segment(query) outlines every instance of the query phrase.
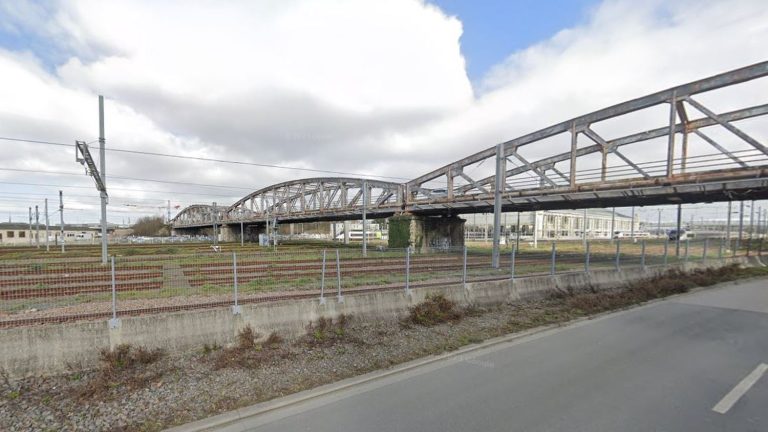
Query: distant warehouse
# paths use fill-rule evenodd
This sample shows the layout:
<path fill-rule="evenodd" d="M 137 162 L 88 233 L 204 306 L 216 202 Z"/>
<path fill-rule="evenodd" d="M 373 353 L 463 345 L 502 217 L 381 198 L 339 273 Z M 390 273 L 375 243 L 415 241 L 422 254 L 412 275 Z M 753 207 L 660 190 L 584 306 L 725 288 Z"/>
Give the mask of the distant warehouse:
<path fill-rule="evenodd" d="M 35 223 L 30 231 L 29 224 L 8 222 L 0 223 L 0 245 L 13 246 L 20 246 L 32 244 L 36 244 L 38 236 Z M 100 228 L 96 227 L 76 225 L 64 225 L 64 239 L 65 243 L 89 243 L 101 238 Z M 59 226 L 50 225 L 49 228 L 49 243 L 59 243 L 61 234 Z M 39 244 L 45 244 L 45 226 L 41 223 L 39 233 Z"/>
<path fill-rule="evenodd" d="M 595 209 L 588 209 L 585 223 L 584 210 L 561 210 L 526 212 L 520 213 L 520 237 L 535 237 L 542 240 L 561 239 L 581 239 L 586 228 L 586 238 L 595 239 L 611 239 L 617 232 L 629 234 L 633 229 L 633 223 L 635 233 L 640 233 L 640 227 L 636 217 L 634 223 L 631 217 L 611 210 Z M 461 216 L 466 220 L 465 229 L 467 240 L 482 240 L 490 237 L 493 229 L 493 214 L 475 214 Z M 518 213 L 503 213 L 501 218 L 502 232 L 508 237 L 516 237 Z"/>

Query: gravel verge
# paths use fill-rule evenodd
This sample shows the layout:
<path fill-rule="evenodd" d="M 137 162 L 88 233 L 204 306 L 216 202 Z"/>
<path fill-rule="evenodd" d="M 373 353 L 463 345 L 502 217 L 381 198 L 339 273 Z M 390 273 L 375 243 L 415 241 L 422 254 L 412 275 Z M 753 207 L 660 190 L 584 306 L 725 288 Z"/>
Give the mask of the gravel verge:
<path fill-rule="evenodd" d="M 444 314 L 447 321 L 435 324 L 434 320 L 419 320 L 433 325 L 417 325 L 406 312 L 399 320 L 370 321 L 351 316 L 345 324 L 325 322 L 308 323 L 307 335 L 289 340 L 272 339 L 273 343 L 260 343 L 221 348 L 208 346 L 185 352 L 167 352 L 156 360 L 147 353 L 135 361 L 113 360 L 97 370 L 79 371 L 78 365 L 72 365 L 72 372 L 58 376 L 30 378 L 12 382 L 0 375 L 0 430 L 9 431 L 156 431 L 172 425 L 182 424 L 244 406 L 268 400 L 429 355 L 453 350 L 494 337 L 548 324 L 561 323 L 583 316 L 621 308 L 652 299 L 687 291 L 696 279 L 719 281 L 767 274 L 764 269 L 735 269 L 724 272 L 692 274 L 687 279 L 675 274 L 611 291 L 562 293 L 547 299 L 479 308 L 467 308 Z"/>

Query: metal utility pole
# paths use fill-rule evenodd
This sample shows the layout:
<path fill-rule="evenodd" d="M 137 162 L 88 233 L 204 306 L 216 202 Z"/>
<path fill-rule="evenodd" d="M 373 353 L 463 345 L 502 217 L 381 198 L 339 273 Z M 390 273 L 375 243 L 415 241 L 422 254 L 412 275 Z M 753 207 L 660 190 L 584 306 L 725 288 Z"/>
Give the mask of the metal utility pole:
<path fill-rule="evenodd" d="M 75 141 L 76 161 L 86 166 L 86 173 L 94 178 L 97 188 L 100 193 L 101 203 L 101 210 L 102 264 L 107 265 L 107 217 L 106 208 L 108 201 L 108 196 L 106 186 L 106 171 L 105 152 L 103 96 L 99 95 L 99 132 L 100 154 L 100 167 L 96 167 L 96 164 L 91 155 L 87 143 L 80 141 Z"/>
<path fill-rule="evenodd" d="M 101 250 L 102 264 L 106 265 L 108 260 L 107 231 L 107 209 L 108 197 L 106 189 L 106 168 L 105 145 L 104 107 L 103 95 L 99 95 L 98 99 L 99 103 L 99 146 L 100 166 L 99 172 L 103 188 L 100 192 L 101 202 L 101 225 L 102 245 Z"/>
<path fill-rule="evenodd" d="M 587 210 L 586 207 L 583 211 L 583 219 L 582 223 L 583 227 L 582 231 L 583 243 L 584 248 L 586 249 L 587 243 Z"/>
<path fill-rule="evenodd" d="M 731 219 L 732 205 L 731 201 L 728 201 L 727 210 L 726 235 L 725 233 L 725 235 L 727 244 L 727 248 L 730 249 L 730 241 L 731 235 L 730 237 L 731 229 Z"/>
<path fill-rule="evenodd" d="M 518 210 L 517 214 L 516 231 L 516 239 L 515 250 L 519 252 L 520 242 L 520 235 L 521 237 L 520 228 L 520 213 Z"/>
<path fill-rule="evenodd" d="M 35 205 L 35 225 L 36 223 L 35 242 L 36 246 L 39 250 L 40 247 L 39 236 L 40 227 L 39 222 L 39 214 L 38 205 Z"/>
<path fill-rule="evenodd" d="M 167 202 L 167 222 L 170 226 L 171 220 L 171 203 L 169 199 Z"/>
<path fill-rule="evenodd" d="M 501 209 L 502 205 L 501 198 L 504 187 L 504 175 L 506 171 L 505 163 L 504 148 L 503 143 L 496 146 L 496 161 L 495 172 L 494 195 L 494 209 L 492 243 L 492 268 L 499 268 L 500 260 L 500 247 L 501 225 Z"/>
<path fill-rule="evenodd" d="M 635 229 L 634 231 L 635 223 L 635 206 L 631 206 L 631 221 L 630 232 L 630 236 L 633 242 L 636 242 L 635 235 Z"/>
<path fill-rule="evenodd" d="M 662 231 L 661 228 L 661 219 L 662 209 L 657 209 L 658 213 L 657 230 L 657 235 L 660 236 L 661 236 Z"/>
<path fill-rule="evenodd" d="M 213 243 L 214 247 L 218 246 L 218 235 L 217 224 L 218 220 L 217 215 L 217 203 L 213 201 L 212 205 L 212 209 L 213 213 L 212 217 L 213 225 Z"/>
<path fill-rule="evenodd" d="M 264 208 L 264 212 L 266 216 L 265 219 L 265 224 L 266 246 L 269 247 L 270 245 L 270 218 L 269 209 L 262 202 L 262 207 Z"/>
<path fill-rule="evenodd" d="M 764 212 L 762 208 L 763 207 L 758 207 L 757 214 L 757 228 L 758 238 L 762 238 L 762 219 Z"/>
<path fill-rule="evenodd" d="M 45 226 L 45 233 L 46 237 L 45 240 L 46 252 L 50 252 L 49 235 L 49 225 L 48 204 L 48 200 L 46 197 L 44 200 Z"/>
<path fill-rule="evenodd" d="M 362 251 L 363 257 L 367 257 L 367 236 L 366 217 L 366 213 L 368 202 L 367 180 L 363 180 L 362 185 L 362 198 L 363 202 L 362 211 L 362 233 L 363 237 L 362 244 Z"/>
<path fill-rule="evenodd" d="M 615 215 L 616 211 L 614 206 L 612 209 L 611 225 L 610 234 L 611 241 L 613 244 L 613 241 L 615 233 Z"/>
<path fill-rule="evenodd" d="M 32 219 L 32 208 L 30 205 L 29 210 L 29 245 L 32 246 L 33 238 Z"/>
<path fill-rule="evenodd" d="M 65 238 L 64 219 L 63 214 L 64 210 L 63 201 L 63 194 L 61 190 L 59 192 L 60 204 L 59 208 L 60 216 L 60 234 L 61 248 L 61 252 L 64 253 L 65 251 Z"/>
<path fill-rule="evenodd" d="M 740 248 L 743 236 L 744 209 L 744 204 L 743 199 L 741 202 L 740 200 L 739 219 L 739 229 L 735 249 L 737 250 Z"/>
<path fill-rule="evenodd" d="M 682 209 L 682 205 L 678 204 L 677 208 L 676 227 L 675 251 L 675 255 L 679 258 L 680 254 L 680 243 L 681 231 Z"/>
<path fill-rule="evenodd" d="M 750 220 L 749 235 L 750 241 L 753 237 L 754 233 L 754 200 L 752 200 L 750 204 Z"/>

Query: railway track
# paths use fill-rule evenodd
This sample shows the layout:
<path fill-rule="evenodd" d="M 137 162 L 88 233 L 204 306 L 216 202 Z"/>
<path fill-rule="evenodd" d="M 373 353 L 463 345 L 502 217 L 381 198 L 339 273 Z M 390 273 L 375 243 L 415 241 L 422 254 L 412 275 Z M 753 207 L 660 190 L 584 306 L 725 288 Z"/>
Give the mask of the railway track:
<path fill-rule="evenodd" d="M 75 315 L 68 315 L 27 318 L 21 317 L 13 317 L 9 319 L 0 316 L 0 328 L 6 328 L 45 324 L 105 319 L 112 318 L 111 312 L 97 312 L 95 313 L 79 313 Z M 207 302 L 196 302 L 187 304 L 123 309 L 118 310 L 118 317 L 125 317 L 206 309 L 232 306 L 232 300 L 218 300 Z M 320 290 L 311 291 L 298 291 L 294 293 L 283 293 L 272 295 L 268 294 L 256 297 L 246 297 L 238 300 L 238 304 L 254 304 L 288 300 L 320 298 Z M 404 283 L 378 286 L 359 287 L 344 289 L 344 295 L 363 293 L 400 290 L 404 289 Z M 410 288 L 415 289 L 420 289 L 450 284 L 461 283 L 461 278 L 456 279 L 411 283 Z M 501 276 L 472 278 L 467 282 L 480 282 L 506 280 L 509 276 Z M 335 295 L 325 295 L 330 298 Z"/>

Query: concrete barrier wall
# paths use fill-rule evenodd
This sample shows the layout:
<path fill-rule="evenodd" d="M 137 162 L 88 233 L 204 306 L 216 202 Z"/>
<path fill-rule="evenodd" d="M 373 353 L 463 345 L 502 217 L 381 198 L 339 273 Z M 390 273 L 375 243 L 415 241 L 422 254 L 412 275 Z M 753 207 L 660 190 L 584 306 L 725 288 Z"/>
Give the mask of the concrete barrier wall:
<path fill-rule="evenodd" d="M 123 343 L 152 348 L 163 348 L 173 351 L 199 348 L 206 344 L 226 345 L 233 342 L 237 333 L 248 324 L 263 336 L 275 331 L 284 336 L 297 336 L 304 333 L 308 324 L 322 316 L 334 318 L 343 313 L 367 319 L 395 319 L 405 313 L 409 307 L 422 301 L 428 293 L 439 292 L 462 305 L 489 305 L 541 297 L 554 291 L 592 287 L 598 289 L 613 288 L 630 281 L 643 279 L 664 273 L 670 268 L 654 267 L 645 269 L 635 268 L 620 271 L 610 270 L 595 270 L 588 274 L 580 272 L 517 278 L 513 281 L 509 280 L 469 283 L 465 287 L 460 284 L 411 290 L 409 295 L 404 290 L 363 293 L 346 295 L 342 303 L 332 296 L 322 305 L 318 299 L 287 300 L 240 306 L 240 314 L 234 314 L 230 308 L 223 308 L 121 318 L 117 327 L 111 329 L 107 321 L 73 323 L 24 327 L 0 330 L 0 365 L 12 378 L 61 373 L 69 370 L 92 367 L 97 363 L 100 351 Z M 758 261 L 740 258 L 727 261 L 750 265 L 761 265 Z M 683 270 L 706 267 L 697 263 L 687 265 Z"/>

